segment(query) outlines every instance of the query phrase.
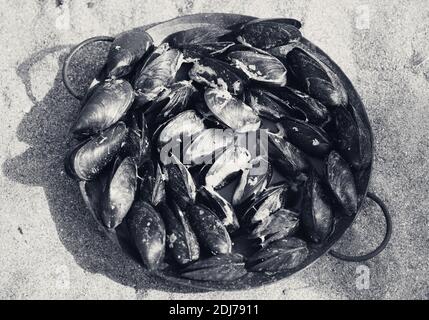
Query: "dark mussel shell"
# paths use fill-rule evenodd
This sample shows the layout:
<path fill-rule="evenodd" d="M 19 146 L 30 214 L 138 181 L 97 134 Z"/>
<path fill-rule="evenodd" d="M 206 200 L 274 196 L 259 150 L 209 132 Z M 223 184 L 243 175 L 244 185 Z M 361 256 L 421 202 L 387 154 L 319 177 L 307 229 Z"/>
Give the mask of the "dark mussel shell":
<path fill-rule="evenodd" d="M 249 167 L 249 163 L 251 159 L 251 155 L 249 151 L 245 148 L 240 146 L 232 145 L 222 154 L 218 157 L 214 163 L 210 168 L 207 173 L 205 177 L 205 182 L 206 186 L 212 188 L 216 190 L 222 188 L 228 184 L 232 179 L 245 170 Z"/>
<path fill-rule="evenodd" d="M 221 220 L 226 229 L 231 233 L 239 229 L 240 226 L 237 217 L 233 208 L 231 204 L 220 195 L 220 194 L 210 187 L 202 186 L 198 194 L 203 203 L 216 214 Z"/>
<path fill-rule="evenodd" d="M 297 238 L 292 237 L 276 241 L 261 249 L 247 261 L 248 270 L 255 272 L 265 272 L 270 274 L 297 268 L 301 264 L 305 261 L 309 253 L 306 242 Z"/>
<path fill-rule="evenodd" d="M 213 158 L 215 158 L 229 146 L 234 143 L 235 138 L 233 131 L 229 129 L 210 128 L 201 132 L 186 148 L 184 155 L 184 164 L 199 165 L 205 163 L 213 163 Z"/>
<path fill-rule="evenodd" d="M 159 204 L 165 201 L 166 196 L 165 183 L 166 179 L 160 165 L 152 160 L 148 160 L 140 167 L 139 172 L 140 181 L 138 193 L 138 197 L 143 200 L 151 204 L 156 207 Z"/>
<path fill-rule="evenodd" d="M 299 149 L 278 134 L 268 133 L 269 143 L 269 157 L 278 168 L 280 172 L 284 175 L 289 176 L 297 176 L 299 173 L 307 171 L 309 167 L 309 164 L 304 153 Z"/>
<path fill-rule="evenodd" d="M 172 34 L 163 40 L 163 43 L 167 43 L 173 48 L 177 48 L 182 49 L 184 46 L 192 44 L 201 44 L 205 43 L 216 42 L 222 37 L 230 33 L 230 30 L 224 29 L 214 26 L 204 26 L 180 31 Z"/>
<path fill-rule="evenodd" d="M 167 247 L 178 264 L 185 265 L 199 259 L 200 255 L 200 248 L 196 236 L 192 230 L 188 220 L 184 211 L 183 211 L 173 202 L 170 207 L 165 203 L 159 205 L 159 209 L 166 226 L 166 235 Z"/>
<path fill-rule="evenodd" d="M 128 75 L 136 64 L 148 51 L 153 45 L 153 39 L 149 34 L 142 30 L 131 30 L 119 34 L 114 40 L 109 51 L 105 67 L 104 68 L 107 78 L 120 78 Z"/>
<path fill-rule="evenodd" d="M 126 126 L 123 122 L 119 122 L 115 126 L 111 127 L 97 136 L 89 139 L 83 142 L 73 149 L 66 155 L 65 162 L 65 169 L 69 176 L 76 179 L 89 181 L 95 178 L 116 156 L 126 141 L 128 130 Z"/>
<path fill-rule="evenodd" d="M 276 212 L 254 226 L 250 233 L 249 238 L 255 241 L 258 246 L 264 247 L 273 242 L 287 237 L 293 236 L 297 231 L 300 224 L 299 214 L 295 212 L 285 209 L 281 209 Z"/>
<path fill-rule="evenodd" d="M 235 45 L 235 42 L 223 41 L 221 42 L 212 42 L 196 44 L 190 44 L 182 46 L 182 51 L 184 55 L 185 60 L 191 60 L 199 59 L 210 56 L 214 57 L 215 56 L 221 54 L 225 52 L 230 48 Z"/>
<path fill-rule="evenodd" d="M 74 134 L 79 136 L 92 135 L 104 130 L 110 127 L 121 119 L 133 103 L 134 97 L 133 87 L 125 80 L 120 79 L 106 82 L 96 87 L 81 110 L 77 119 L 71 129 Z"/>
<path fill-rule="evenodd" d="M 370 163 L 372 150 L 371 149 L 371 141 L 369 131 L 364 127 L 358 114 L 355 115 L 359 117 L 356 122 L 351 113 L 344 107 L 340 107 L 333 110 L 333 115 L 335 120 L 337 148 L 341 154 L 353 167 L 358 169 L 366 166 Z"/>
<path fill-rule="evenodd" d="M 320 128 L 305 122 L 297 120 L 286 120 L 283 122 L 288 140 L 296 146 L 307 154 L 311 156 L 322 157 L 328 154 L 332 148 L 332 144 L 328 135 L 324 130 Z"/>
<path fill-rule="evenodd" d="M 192 227 L 196 234 L 200 244 L 208 250 L 212 255 L 223 254 L 229 254 L 232 250 L 232 242 L 228 232 L 216 214 L 206 207 L 202 205 L 197 205 L 195 204 L 188 209 L 188 216 Z"/>
<path fill-rule="evenodd" d="M 288 87 L 278 88 L 269 90 L 282 101 L 283 105 L 285 105 L 287 110 L 295 110 L 295 112 L 290 112 L 290 116 L 294 117 L 294 113 L 301 115 L 304 115 L 306 121 L 312 124 L 317 125 L 322 125 L 326 123 L 330 120 L 330 114 L 328 109 L 321 103 L 319 101 L 304 93 L 295 89 Z"/>
<path fill-rule="evenodd" d="M 265 90 L 257 88 L 252 88 L 247 92 L 246 99 L 246 103 L 261 117 L 266 118 L 273 121 L 277 121 L 283 119 L 289 115 L 289 112 L 282 106 L 282 102 L 279 102 L 280 99 L 272 96 L 272 94 Z"/>
<path fill-rule="evenodd" d="M 291 24 L 267 20 L 261 20 L 256 22 L 245 24 L 238 32 L 237 40 L 241 43 L 249 45 L 256 48 L 265 50 L 276 47 L 288 44 L 290 42 L 299 40 L 302 36 L 298 28 Z"/>
<path fill-rule="evenodd" d="M 155 136 L 159 137 L 158 138 L 158 148 L 161 152 L 161 161 L 164 162 L 164 157 L 169 155 L 169 151 L 182 142 L 186 144 L 190 141 L 193 136 L 196 136 L 200 133 L 205 129 L 205 125 L 202 118 L 198 115 L 196 111 L 192 110 L 188 110 L 179 114 L 170 120 L 158 129 L 159 135 L 156 131 Z M 164 150 L 163 149 L 164 146 L 171 147 Z"/>
<path fill-rule="evenodd" d="M 217 89 L 208 89 L 205 93 L 205 99 L 207 106 L 216 118 L 229 127 L 239 133 L 244 133 L 258 130 L 260 128 L 261 122 L 260 118 L 252 108 L 240 100 L 235 98 L 226 91 Z"/>
<path fill-rule="evenodd" d="M 183 54 L 177 50 L 173 49 L 165 52 L 156 57 L 156 58 L 142 68 L 137 77 L 134 84 L 137 94 L 137 99 L 140 106 L 148 102 L 155 100 L 162 91 L 172 84 L 176 76 L 177 72 L 180 68 L 183 62 Z"/>
<path fill-rule="evenodd" d="M 357 213 L 358 197 L 354 177 L 349 165 L 336 151 L 332 151 L 329 155 L 326 161 L 326 178 L 329 185 L 336 198 L 344 210 L 345 214 L 352 216 Z"/>
<path fill-rule="evenodd" d="M 150 270 L 154 270 L 158 269 L 163 261 L 165 254 L 166 231 L 164 223 L 159 213 L 153 206 L 146 202 L 141 200 L 137 200 L 133 204 L 127 217 L 127 223 L 132 238 L 137 248 L 146 267 Z"/>
<path fill-rule="evenodd" d="M 235 51 L 230 53 L 226 56 L 232 63 L 237 68 L 244 72 L 250 79 L 266 84 L 283 87 L 287 82 L 287 70 L 281 61 L 271 55 L 250 51 Z"/>
<path fill-rule="evenodd" d="M 181 276 L 185 278 L 201 281 L 231 281 L 239 279 L 246 275 L 247 271 L 245 267 L 244 257 L 235 253 L 233 254 L 221 254 L 197 261 L 181 270 Z"/>
<path fill-rule="evenodd" d="M 146 118 L 144 114 L 140 110 L 136 110 L 132 112 L 127 120 L 129 131 L 127 141 L 122 151 L 123 155 L 132 157 L 135 161 L 138 168 L 146 161 L 150 159 L 151 155 L 151 146 Z"/>
<path fill-rule="evenodd" d="M 330 203 L 321 183 L 314 173 L 313 173 L 307 182 L 305 187 L 301 217 L 303 227 L 305 232 L 312 242 L 317 243 L 323 243 L 333 230 L 334 218 Z"/>
<path fill-rule="evenodd" d="M 235 95 L 239 95 L 243 92 L 245 83 L 244 77 L 239 70 L 222 61 L 212 58 L 206 57 L 194 62 L 193 66 L 189 72 L 189 77 L 196 82 L 201 83 L 210 87 L 226 90 Z"/>
<path fill-rule="evenodd" d="M 334 107 L 339 106 L 346 106 L 348 102 L 348 97 L 347 92 L 343 85 L 335 73 L 327 66 L 308 52 L 303 50 L 300 48 L 294 48 L 286 56 L 287 65 L 291 71 L 300 83 L 306 93 L 318 100 L 325 105 Z"/>
<path fill-rule="evenodd" d="M 120 224 L 127 214 L 134 200 L 135 194 L 137 187 L 137 167 L 134 159 L 128 157 L 123 160 L 119 158 L 116 162 L 112 171 L 112 174 L 106 188 L 102 202 L 101 216 L 105 226 L 108 228 L 115 228 Z"/>
<path fill-rule="evenodd" d="M 179 206 L 181 208 L 185 210 L 188 205 L 194 204 L 196 197 L 196 186 L 192 176 L 188 170 L 180 161 L 175 155 L 171 155 L 171 162 L 164 166 L 167 177 L 167 187 L 168 195 L 170 195 Z"/>
<path fill-rule="evenodd" d="M 270 183 L 273 174 L 273 170 L 271 164 L 265 156 L 258 156 L 250 161 L 250 167 L 243 171 L 232 198 L 232 204 L 235 206 L 241 205 L 245 202 L 254 200 L 257 196 L 263 192 Z"/>
<path fill-rule="evenodd" d="M 298 20 L 291 18 L 257 18 L 259 19 L 255 19 L 248 21 L 250 22 L 245 23 L 245 25 L 257 24 L 262 22 L 265 23 L 273 22 L 274 23 L 281 23 L 291 25 L 297 28 L 297 29 L 301 29 L 302 25 L 302 23 Z"/>

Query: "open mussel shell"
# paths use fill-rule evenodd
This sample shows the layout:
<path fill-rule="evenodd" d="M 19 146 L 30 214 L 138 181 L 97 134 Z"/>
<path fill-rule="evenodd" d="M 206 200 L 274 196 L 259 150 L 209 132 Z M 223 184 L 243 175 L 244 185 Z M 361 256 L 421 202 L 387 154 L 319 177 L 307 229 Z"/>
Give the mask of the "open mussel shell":
<path fill-rule="evenodd" d="M 161 152 L 161 161 L 164 162 L 163 159 L 169 155 L 169 151 L 174 148 L 175 145 L 179 145 L 181 143 L 189 143 L 192 137 L 197 135 L 205 129 L 205 125 L 203 119 L 198 115 L 196 111 L 192 110 L 188 110 L 179 114 L 170 120 L 165 124 L 158 129 L 159 133 L 157 132 L 153 135 L 158 137 L 158 148 Z M 163 150 L 164 146 L 169 147 L 168 150 Z"/>
<path fill-rule="evenodd" d="M 167 248 L 171 253 L 176 262 L 181 265 L 185 265 L 190 263 L 199 259 L 200 255 L 200 248 L 196 236 L 192 230 L 185 212 L 180 209 L 173 201 L 170 206 L 165 203 L 160 204 L 158 207 L 166 226 L 166 234 Z"/>
<path fill-rule="evenodd" d="M 182 51 L 184 55 L 185 60 L 189 60 L 191 61 L 196 59 L 200 59 L 206 57 L 213 57 L 221 54 L 225 52 L 230 48 L 236 44 L 234 42 L 226 41 L 220 42 L 210 42 L 195 44 L 188 44 L 182 46 Z"/>
<path fill-rule="evenodd" d="M 81 143 L 73 149 L 66 155 L 65 162 L 65 169 L 70 177 L 80 180 L 91 180 L 97 176 L 116 156 L 126 141 L 128 130 L 126 126 L 123 122 L 119 122 L 97 136 L 89 139 Z"/>
<path fill-rule="evenodd" d="M 125 80 L 120 79 L 106 82 L 96 87 L 81 110 L 77 119 L 71 129 L 72 133 L 78 136 L 86 136 L 95 134 L 108 128 L 120 120 L 131 106 L 135 97 L 132 86 Z"/>
<path fill-rule="evenodd" d="M 232 145 L 224 153 L 219 156 L 210 168 L 207 173 L 205 177 L 205 182 L 206 186 L 217 190 L 227 185 L 232 179 L 245 170 L 249 167 L 249 163 L 251 159 L 251 155 L 249 151 L 245 148 L 240 146 Z"/>
<path fill-rule="evenodd" d="M 180 161 L 175 155 L 171 155 L 170 163 L 164 165 L 165 172 L 167 176 L 167 187 L 168 195 L 172 197 L 179 207 L 185 210 L 187 206 L 195 203 L 196 195 L 197 192 L 195 183 L 190 173 L 186 167 Z"/>
<path fill-rule="evenodd" d="M 165 201 L 166 196 L 165 183 L 166 179 L 160 165 L 152 160 L 147 160 L 149 161 L 144 162 L 139 169 L 140 185 L 139 183 L 138 198 L 139 198 L 151 204 L 155 207 L 159 204 Z"/>
<path fill-rule="evenodd" d="M 258 252 L 248 259 L 247 264 L 248 270 L 255 272 L 265 272 L 271 274 L 283 271 L 297 268 L 307 257 L 309 253 L 306 242 L 297 238 L 291 237 L 276 241 L 261 249 Z"/>
<path fill-rule="evenodd" d="M 224 149 L 233 144 L 235 139 L 233 131 L 229 129 L 210 128 L 205 130 L 195 137 L 195 138 L 186 148 L 184 155 L 184 164 L 199 165 L 205 163 L 213 163 L 213 159 L 217 157 L 222 151 L 223 154 Z"/>
<path fill-rule="evenodd" d="M 205 43 L 216 42 L 222 37 L 230 33 L 230 30 L 219 28 L 214 25 L 212 26 L 206 26 L 198 27 L 177 32 L 170 35 L 162 41 L 165 43 L 167 43 L 173 48 L 178 48 L 180 49 L 187 45 L 194 44 L 201 44 Z"/>
<path fill-rule="evenodd" d="M 153 45 L 153 39 L 149 34 L 142 30 L 133 29 L 135 30 L 126 31 L 118 35 L 114 40 L 109 51 L 106 63 L 104 68 L 107 78 L 121 78 L 131 73 L 136 64 L 149 50 Z"/>
<path fill-rule="evenodd" d="M 180 68 L 183 62 L 183 55 L 179 50 L 173 49 L 163 53 L 142 68 L 137 77 L 134 83 L 134 87 L 137 93 L 137 100 L 139 105 L 143 105 L 147 102 L 155 100 L 162 91 L 172 84 L 176 76 L 177 72 Z"/>
<path fill-rule="evenodd" d="M 334 217 L 328 197 L 320 181 L 313 172 L 306 183 L 305 187 L 301 217 L 303 227 L 306 234 L 311 241 L 315 243 L 323 243 L 331 233 L 333 229 Z"/>
<path fill-rule="evenodd" d="M 129 116 L 127 120 L 127 124 L 129 129 L 128 136 L 126 143 L 123 148 L 121 152 L 125 157 L 128 156 L 132 157 L 135 161 L 138 168 L 146 161 L 150 159 L 151 155 L 151 143 L 150 141 L 148 127 L 145 115 L 140 110 L 134 110 Z"/>
<path fill-rule="evenodd" d="M 332 151 L 327 158 L 326 163 L 326 178 L 329 185 L 337 200 L 344 210 L 345 214 L 352 216 L 356 214 L 358 206 L 358 197 L 354 177 L 349 165 L 336 151 Z"/>
<path fill-rule="evenodd" d="M 220 194 L 210 187 L 203 186 L 199 189 L 197 200 L 199 199 L 203 203 L 210 209 L 219 217 L 229 233 L 233 233 L 234 231 L 238 230 L 240 226 L 236 215 L 234 209 L 230 203 L 220 195 Z"/>
<path fill-rule="evenodd" d="M 199 204 L 195 204 L 188 209 L 187 213 L 192 227 L 198 238 L 200 245 L 207 249 L 212 255 L 223 254 L 229 254 L 232 250 L 232 242 L 228 232 L 222 222 L 215 213 L 205 206 Z"/>
<path fill-rule="evenodd" d="M 205 57 L 194 62 L 193 67 L 189 71 L 189 77 L 193 80 L 197 82 L 213 88 L 218 88 L 229 91 L 232 95 L 238 95 L 243 92 L 245 83 L 245 78 L 238 69 L 231 66 L 227 63 L 213 58 Z"/>
<path fill-rule="evenodd" d="M 207 106 L 216 118 L 229 127 L 239 133 L 249 132 L 258 130 L 261 124 L 261 121 L 259 117 L 253 109 L 240 100 L 235 98 L 225 90 L 213 89 L 207 89 L 204 96 Z"/>
<path fill-rule="evenodd" d="M 227 57 L 235 67 L 241 70 L 251 79 L 262 83 L 281 87 L 286 85 L 287 81 L 287 70 L 283 63 L 273 56 L 267 54 L 263 54 L 251 51 L 236 51 L 228 53 Z"/>
<path fill-rule="evenodd" d="M 150 270 L 154 270 L 158 269 L 163 261 L 165 254 L 166 231 L 164 223 L 159 213 L 153 206 L 146 202 L 141 200 L 137 200 L 133 204 L 127 217 L 127 223 L 131 236 L 146 267 Z"/>
<path fill-rule="evenodd" d="M 264 156 L 258 156 L 250 161 L 250 167 L 244 170 L 237 185 L 232 198 L 232 205 L 238 206 L 250 200 L 255 199 L 258 195 L 262 193 L 270 183 L 273 173 L 273 169 L 268 159 Z"/>
<path fill-rule="evenodd" d="M 197 261 L 184 268 L 181 272 L 181 276 L 185 278 L 202 281 L 231 281 L 239 279 L 246 275 L 247 271 L 245 267 L 244 257 L 235 253 L 233 254 L 221 254 Z"/>
<path fill-rule="evenodd" d="M 249 237 L 251 239 L 260 247 L 264 247 L 275 241 L 288 237 L 293 236 L 297 231 L 300 225 L 299 214 L 293 211 L 286 209 L 281 209 L 268 216 L 267 218 L 255 225 L 253 227 L 250 232 Z"/>
<path fill-rule="evenodd" d="M 104 223 L 107 228 L 115 228 L 120 224 L 127 214 L 134 200 L 135 194 L 137 187 L 137 167 L 134 159 L 128 157 L 124 159 L 117 158 L 110 179 L 107 184 L 102 203 L 101 217 Z"/>
<path fill-rule="evenodd" d="M 334 107 L 339 106 L 346 106 L 348 102 L 347 92 L 340 80 L 331 69 L 322 62 L 308 52 L 300 48 L 294 48 L 286 55 L 287 66 L 298 80 L 305 91 L 311 96 L 318 100 L 325 105 Z"/>
<path fill-rule="evenodd" d="M 307 154 L 311 156 L 322 157 L 328 154 L 332 148 L 332 144 L 328 135 L 323 129 L 305 122 L 303 121 L 286 119 L 286 120 L 282 122 L 286 131 L 286 134 L 289 141 Z"/>
<path fill-rule="evenodd" d="M 287 44 L 293 41 L 297 41 L 302 37 L 301 33 L 297 27 L 291 24 L 279 21 L 267 20 L 259 20 L 261 21 L 252 22 L 244 25 L 238 32 L 237 40 L 242 43 L 256 48 L 265 50 Z"/>

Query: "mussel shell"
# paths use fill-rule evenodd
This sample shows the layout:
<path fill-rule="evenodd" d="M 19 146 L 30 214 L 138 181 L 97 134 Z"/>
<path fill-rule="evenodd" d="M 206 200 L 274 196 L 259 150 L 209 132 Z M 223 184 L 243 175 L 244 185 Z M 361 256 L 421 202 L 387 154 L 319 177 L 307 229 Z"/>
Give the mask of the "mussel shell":
<path fill-rule="evenodd" d="M 294 48 L 287 54 L 286 58 L 287 64 L 289 68 L 308 94 L 318 100 L 325 105 L 334 107 L 339 106 L 346 106 L 348 102 L 348 95 L 343 85 L 335 73 L 327 66 L 322 62 L 306 51 L 300 48 Z"/>
<path fill-rule="evenodd" d="M 184 163 L 186 164 L 197 165 L 205 163 L 213 163 L 213 157 L 216 158 L 216 155 L 224 151 L 224 149 L 234 143 L 234 135 L 231 129 L 226 129 L 210 128 L 201 132 L 186 148 L 184 155 Z"/>
<path fill-rule="evenodd" d="M 220 60 L 215 59 L 213 58 L 206 57 L 194 62 L 193 66 L 189 72 L 189 77 L 193 80 L 213 88 L 218 88 L 226 90 L 235 95 L 239 95 L 243 92 L 245 83 L 245 78 L 239 70 Z"/>
<path fill-rule="evenodd" d="M 155 207 L 159 204 L 165 201 L 166 197 L 165 182 L 165 178 L 161 168 L 159 164 L 151 160 L 149 160 L 142 164 L 139 170 L 140 184 L 139 183 L 138 197 L 143 200 L 151 204 Z"/>
<path fill-rule="evenodd" d="M 295 19 L 291 18 L 257 18 L 259 19 L 254 19 L 244 24 L 246 25 L 257 24 L 262 22 L 265 23 L 271 23 L 269 22 L 276 23 L 281 23 L 291 25 L 298 29 L 301 29 L 302 25 L 303 24 L 299 21 Z"/>
<path fill-rule="evenodd" d="M 250 45 L 250 46 L 265 50 L 276 47 L 288 44 L 290 42 L 299 40 L 302 36 L 298 28 L 290 24 L 286 23 L 271 21 L 270 20 L 264 21 L 263 20 L 244 25 L 238 33 L 237 40 L 242 43 Z"/>
<path fill-rule="evenodd" d="M 332 148 L 332 144 L 328 135 L 323 129 L 302 121 L 285 120 L 283 123 L 286 130 L 286 133 L 289 141 L 307 154 L 311 156 L 322 157 L 328 154 Z"/>
<path fill-rule="evenodd" d="M 147 102 L 155 100 L 161 92 L 173 83 L 177 73 L 181 66 L 183 61 L 183 54 L 179 51 L 175 49 L 171 49 L 161 54 L 141 69 L 135 81 L 134 86 L 137 92 L 137 99 L 140 105 L 142 105 Z"/>
<path fill-rule="evenodd" d="M 134 200 L 135 194 L 137 187 L 137 167 L 135 162 L 132 158 L 128 157 L 122 160 L 118 159 L 114 167 L 111 178 L 107 185 L 102 202 L 101 216 L 105 226 L 108 228 L 115 228 L 120 224 L 127 214 Z"/>
<path fill-rule="evenodd" d="M 221 188 L 225 186 L 238 174 L 239 174 L 248 168 L 251 158 L 251 154 L 246 148 L 234 145 L 232 145 L 222 154 L 218 157 L 214 163 L 210 168 L 207 173 L 205 177 L 205 183 L 207 187 L 210 187 L 216 190 Z"/>
<path fill-rule="evenodd" d="M 186 60 L 192 60 L 199 59 L 210 56 L 215 56 L 223 53 L 233 46 L 235 45 L 235 42 L 224 41 L 222 42 L 211 42 L 196 44 L 190 44 L 182 46 L 182 51 Z"/>
<path fill-rule="evenodd" d="M 131 31 L 126 31 L 118 35 L 114 40 L 109 51 L 105 67 L 105 71 L 108 78 L 120 78 L 129 74 L 135 65 L 148 51 L 153 45 L 153 39 L 149 34 L 142 30 L 129 30 Z"/>
<path fill-rule="evenodd" d="M 250 79 L 274 86 L 285 86 L 287 82 L 287 70 L 283 63 L 273 56 L 250 51 L 236 51 L 234 52 L 230 52 L 227 57 L 235 67 L 243 71 Z"/>
<path fill-rule="evenodd" d="M 200 248 L 196 236 L 192 230 L 188 220 L 184 211 L 183 211 L 173 202 L 170 208 L 167 204 L 163 203 L 158 207 L 166 226 L 166 234 L 167 248 L 172 254 L 172 255 L 178 264 L 185 265 L 199 259 L 200 255 Z"/>
<path fill-rule="evenodd" d="M 134 159 L 138 168 L 146 161 L 151 158 L 151 145 L 149 137 L 149 132 L 145 115 L 140 110 L 134 110 L 129 116 L 127 120 L 129 131 L 127 141 L 121 152 L 125 157 L 129 156 Z"/>
<path fill-rule="evenodd" d="M 313 173 L 310 178 L 306 183 L 303 201 L 303 206 L 301 216 L 302 223 L 305 232 L 312 242 L 319 243 L 323 243 L 331 233 L 333 229 L 334 217 L 328 198 L 321 183 Z"/>
<path fill-rule="evenodd" d="M 168 195 L 170 195 L 183 211 L 186 209 L 188 205 L 192 205 L 195 201 L 196 197 L 196 186 L 192 176 L 188 170 L 180 161 L 175 155 L 171 155 L 171 163 L 167 164 L 164 166 L 167 177 L 167 187 Z"/>
<path fill-rule="evenodd" d="M 137 248 L 146 267 L 150 270 L 154 270 L 158 269 L 164 258 L 165 252 L 166 232 L 164 223 L 159 213 L 148 203 L 141 200 L 137 200 L 133 204 L 129 213 L 127 216 L 127 223 L 132 238 Z"/>
<path fill-rule="evenodd" d="M 205 43 L 216 42 L 222 37 L 230 33 L 230 30 L 224 29 L 214 26 L 204 26 L 190 29 L 184 30 L 171 34 L 163 40 L 163 43 L 167 43 L 173 48 L 178 48 L 180 49 L 187 45 L 194 44 L 200 44 Z"/>
<path fill-rule="evenodd" d="M 235 253 L 233 254 L 221 254 L 197 261 L 184 268 L 181 272 L 182 277 L 194 280 L 205 281 L 231 281 L 239 279 L 246 275 L 247 273 L 243 256 Z"/>
<path fill-rule="evenodd" d="M 336 151 L 332 151 L 329 155 L 326 161 L 326 178 L 329 185 L 336 198 L 344 210 L 345 214 L 352 216 L 357 213 L 358 197 L 354 177 L 349 165 Z"/>
<path fill-rule="evenodd" d="M 200 200 L 220 218 L 224 226 L 225 226 L 229 233 L 233 233 L 234 231 L 238 230 L 240 226 L 237 217 L 233 208 L 231 204 L 220 195 L 220 194 L 210 187 L 202 186 L 199 191 L 198 195 Z"/>
<path fill-rule="evenodd" d="M 119 122 L 115 126 L 111 127 L 97 136 L 83 142 L 73 149 L 66 155 L 65 162 L 65 169 L 69 176 L 76 179 L 89 181 L 96 177 L 116 156 L 127 139 L 128 130 L 126 126 L 123 122 Z"/>
<path fill-rule="evenodd" d="M 247 261 L 247 266 L 249 271 L 257 272 L 276 273 L 282 271 L 291 270 L 296 268 L 305 261 L 309 253 L 306 242 L 300 239 L 291 237 L 276 241 L 261 249 Z"/>
<path fill-rule="evenodd" d="M 269 119 L 273 121 L 277 121 L 285 118 L 289 114 L 279 102 L 272 98 L 268 92 L 262 89 L 256 88 L 252 88 L 247 92 L 246 99 L 246 103 L 261 117 Z"/>
<path fill-rule="evenodd" d="M 232 241 L 226 229 L 216 214 L 206 207 L 202 205 L 196 204 L 189 208 L 188 215 L 192 227 L 198 238 L 200 245 L 204 247 L 214 255 L 221 254 L 229 254 L 232 250 Z"/>
<path fill-rule="evenodd" d="M 125 80 L 120 79 L 106 82 L 96 87 L 81 110 L 77 119 L 71 129 L 74 134 L 79 136 L 84 135 L 93 135 L 108 128 L 120 120 L 130 107 L 132 105 L 134 98 L 134 94 L 132 86 Z"/>
<path fill-rule="evenodd" d="M 240 133 L 255 131 L 260 128 L 261 122 L 259 117 L 252 108 L 240 100 L 237 99 L 230 95 L 227 91 L 216 89 L 208 89 L 205 93 L 205 100 L 208 107 L 215 117 L 219 119 L 223 123 L 232 129 Z"/>

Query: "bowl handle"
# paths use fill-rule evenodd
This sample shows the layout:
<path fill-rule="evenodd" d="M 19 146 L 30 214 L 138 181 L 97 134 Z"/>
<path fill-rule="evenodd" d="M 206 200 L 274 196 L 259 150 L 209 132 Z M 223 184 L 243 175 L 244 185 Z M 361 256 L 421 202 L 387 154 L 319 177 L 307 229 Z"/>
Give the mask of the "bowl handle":
<path fill-rule="evenodd" d="M 69 93 L 79 100 L 82 100 L 83 98 L 73 87 L 68 76 L 69 74 L 69 67 L 72 60 L 77 52 L 84 47 L 90 44 L 97 42 L 113 42 L 115 38 L 108 36 L 97 36 L 85 40 L 74 47 L 70 52 L 66 58 L 64 62 L 62 72 L 62 76 L 63 82 Z"/>
<path fill-rule="evenodd" d="M 383 251 L 386 247 L 390 240 L 392 232 L 392 222 L 390 213 L 385 204 L 379 197 L 372 193 L 367 192 L 367 197 L 375 202 L 380 208 L 385 217 L 386 229 L 385 235 L 383 240 L 379 246 L 375 249 L 369 253 L 364 255 L 358 256 L 350 256 L 339 253 L 337 251 L 331 250 L 329 252 L 330 255 L 340 260 L 351 262 L 361 262 L 369 260 L 375 257 Z"/>

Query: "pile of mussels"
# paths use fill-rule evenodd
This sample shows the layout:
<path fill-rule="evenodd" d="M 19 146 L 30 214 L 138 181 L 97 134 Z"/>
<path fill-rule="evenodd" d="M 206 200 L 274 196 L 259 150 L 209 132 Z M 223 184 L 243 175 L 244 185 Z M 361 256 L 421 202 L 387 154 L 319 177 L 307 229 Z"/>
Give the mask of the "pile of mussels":
<path fill-rule="evenodd" d="M 79 143 L 66 155 L 65 166 L 68 175 L 80 181 L 99 180 L 101 188 L 97 211 L 105 227 L 112 230 L 120 226 L 126 229 L 145 266 L 151 271 L 171 267 L 184 278 L 198 280 L 233 281 L 250 272 L 275 273 L 299 268 L 308 257 L 310 248 L 322 246 L 332 233 L 337 222 L 343 217 L 356 215 L 358 203 L 354 174 L 371 163 L 370 134 L 358 113 L 349 105 L 347 91 L 337 75 L 313 53 L 312 48 L 301 43 L 300 23 L 292 19 L 258 19 L 228 30 L 216 27 L 200 27 L 171 34 L 156 48 L 151 36 L 140 29 L 119 34 L 112 43 L 105 65 L 91 85 L 82 101 L 82 107 L 71 131 Z M 244 257 L 234 247 L 244 238 L 248 252 Z M 237 143 L 252 133 L 255 140 L 248 145 Z M 250 147 L 260 145 L 260 153 L 250 152 Z M 265 170 L 253 170 L 262 165 Z"/>

